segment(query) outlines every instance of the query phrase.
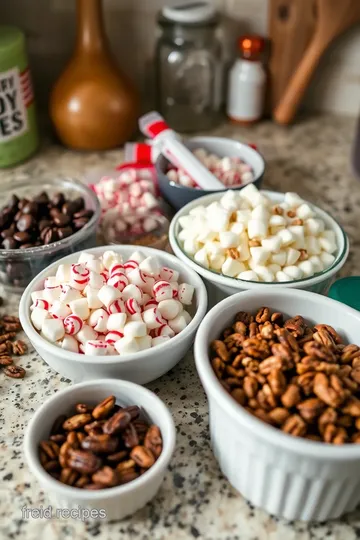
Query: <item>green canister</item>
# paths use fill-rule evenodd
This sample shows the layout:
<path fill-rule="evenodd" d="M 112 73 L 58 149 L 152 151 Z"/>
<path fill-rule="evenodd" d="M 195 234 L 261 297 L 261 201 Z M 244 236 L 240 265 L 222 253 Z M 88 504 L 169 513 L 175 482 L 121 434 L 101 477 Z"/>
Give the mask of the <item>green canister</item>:
<path fill-rule="evenodd" d="M 34 100 L 31 78 L 27 57 L 25 43 L 25 37 L 22 31 L 15 27 L 0 25 L 0 168 L 12 166 L 26 159 L 37 149 L 39 141 L 36 120 Z"/>

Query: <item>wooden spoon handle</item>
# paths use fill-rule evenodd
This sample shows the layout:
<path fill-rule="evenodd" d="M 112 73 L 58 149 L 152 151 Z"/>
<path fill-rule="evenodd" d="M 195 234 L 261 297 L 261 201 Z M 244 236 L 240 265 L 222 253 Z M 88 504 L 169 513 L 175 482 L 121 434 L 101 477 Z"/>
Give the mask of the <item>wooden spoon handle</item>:
<path fill-rule="evenodd" d="M 325 44 L 314 36 L 314 38 L 307 49 L 299 65 L 291 79 L 283 95 L 274 111 L 273 116 L 277 123 L 288 125 L 293 119 L 303 96 L 307 88 L 315 70 L 319 62 L 321 56 L 326 47 Z"/>

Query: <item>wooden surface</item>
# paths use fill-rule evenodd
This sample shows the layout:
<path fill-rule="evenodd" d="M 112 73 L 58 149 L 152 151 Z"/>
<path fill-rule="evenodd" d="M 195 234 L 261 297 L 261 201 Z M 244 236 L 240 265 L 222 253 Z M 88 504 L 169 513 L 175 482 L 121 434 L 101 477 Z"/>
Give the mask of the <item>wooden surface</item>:
<path fill-rule="evenodd" d="M 269 112 L 274 110 L 284 93 L 290 79 L 296 68 L 300 62 L 313 34 L 315 27 L 315 15 L 314 10 L 315 0 L 270 0 L 269 19 L 269 30 L 271 53 L 269 68 L 270 68 L 270 74 Z"/>
<path fill-rule="evenodd" d="M 293 119 L 305 92 L 322 55 L 330 43 L 334 41 L 339 35 L 360 21 L 360 0 L 316 0 L 316 10 L 317 14 L 315 32 L 305 53 L 300 63 L 291 79 L 285 92 L 277 106 L 274 112 L 274 117 L 277 122 L 281 124 L 289 124 Z"/>

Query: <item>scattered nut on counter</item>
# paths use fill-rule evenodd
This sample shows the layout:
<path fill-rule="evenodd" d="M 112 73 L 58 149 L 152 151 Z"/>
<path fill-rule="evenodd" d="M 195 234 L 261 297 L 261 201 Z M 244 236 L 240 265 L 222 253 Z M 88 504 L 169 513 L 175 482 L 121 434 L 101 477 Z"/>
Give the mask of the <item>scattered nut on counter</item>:
<path fill-rule="evenodd" d="M 253 182 L 254 178 L 252 167 L 239 158 L 235 157 L 224 157 L 222 158 L 214 154 L 208 152 L 202 148 L 198 148 L 193 151 L 193 153 L 224 185 L 228 187 L 245 184 Z M 188 187 L 193 187 L 198 188 L 196 183 L 185 171 L 180 168 L 171 167 L 167 173 L 169 181 Z"/>
<path fill-rule="evenodd" d="M 27 344 L 21 340 L 13 340 L 22 329 L 18 317 L 7 315 L 2 315 L 0 318 L 0 367 L 5 375 L 11 378 L 24 378 L 26 373 L 25 369 L 20 366 L 14 365 L 14 361 L 13 356 L 23 356 L 27 351 Z M 3 305 L 3 299 L 1 298 L 0 305 Z"/>
<path fill-rule="evenodd" d="M 104 489 L 127 483 L 137 478 L 151 468 L 162 452 L 162 437 L 159 427 L 155 425 L 150 425 L 140 417 L 141 409 L 135 405 L 122 408 L 117 404 L 114 396 L 110 396 L 94 407 L 88 404 L 80 403 L 76 404 L 73 416 L 62 415 L 58 417 L 53 426 L 48 440 L 41 441 L 39 447 L 39 459 L 45 470 L 53 477 L 63 483 L 78 488 L 93 490 Z"/>
<path fill-rule="evenodd" d="M 218 202 L 214 202 L 207 207 L 199 205 L 190 210 L 189 214 L 178 219 L 182 229 L 178 237 L 186 254 L 192 257 L 201 266 L 241 280 L 268 282 L 286 282 L 307 278 L 330 267 L 335 260 L 334 253 L 337 249 L 335 231 L 326 229 L 324 221 L 318 218 L 312 208 L 295 193 L 289 192 L 285 194 L 283 203 L 275 204 L 252 184 L 239 191 L 227 191 Z"/>
<path fill-rule="evenodd" d="M 121 255 L 113 251 L 106 251 L 100 258 L 90 253 L 82 252 L 77 264 L 62 264 L 57 268 L 56 275 L 45 278 L 44 289 L 31 294 L 33 303 L 30 317 L 33 325 L 45 339 L 67 350 L 94 356 L 124 354 L 133 354 L 164 343 L 186 328 L 193 317 L 183 308 L 192 304 L 194 289 L 192 285 L 178 282 L 179 274 L 176 270 L 162 266 L 156 257 L 145 257 L 141 252 L 135 251 L 126 262 Z"/>
<path fill-rule="evenodd" d="M 235 317 L 233 325 L 222 332 L 220 339 L 211 342 L 213 368 L 222 385 L 239 404 L 256 417 L 288 434 L 309 439 L 333 444 L 360 443 L 360 347 L 353 344 L 345 345 L 340 335 L 330 325 L 318 324 L 312 327 L 299 315 L 287 320 L 282 313 L 270 311 L 268 307 L 261 307 L 255 315 L 241 311 Z"/>

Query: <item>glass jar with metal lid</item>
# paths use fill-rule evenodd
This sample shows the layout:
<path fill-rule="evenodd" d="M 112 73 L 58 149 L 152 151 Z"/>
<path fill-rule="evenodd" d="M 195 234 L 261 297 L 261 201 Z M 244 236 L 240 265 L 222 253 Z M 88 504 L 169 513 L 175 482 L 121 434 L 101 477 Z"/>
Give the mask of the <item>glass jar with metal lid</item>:
<path fill-rule="evenodd" d="M 212 5 L 205 2 L 195 2 L 175 7 L 164 7 L 158 16 L 158 22 L 161 32 L 157 46 L 157 88 L 158 108 L 174 130 L 186 132 L 203 130 L 211 128 L 219 121 L 222 89 L 222 46 L 217 34 L 219 23 L 219 16 Z"/>

